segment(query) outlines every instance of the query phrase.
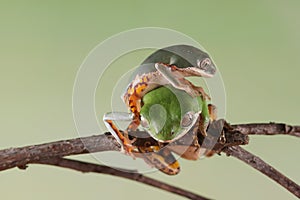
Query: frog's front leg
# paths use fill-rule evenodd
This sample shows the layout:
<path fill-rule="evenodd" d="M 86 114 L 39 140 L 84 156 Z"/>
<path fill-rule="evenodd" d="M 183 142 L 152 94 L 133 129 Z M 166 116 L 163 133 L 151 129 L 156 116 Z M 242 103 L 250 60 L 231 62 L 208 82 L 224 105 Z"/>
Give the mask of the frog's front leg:
<path fill-rule="evenodd" d="M 173 65 L 169 65 L 161 63 L 157 63 L 156 62 L 155 67 L 170 84 L 174 87 L 178 89 L 186 91 L 190 96 L 195 97 L 200 96 L 200 95 L 205 99 L 210 99 L 209 95 L 205 93 L 205 92 L 202 87 L 198 87 L 194 85 L 189 81 L 184 78 L 185 76 L 185 72 Z"/>
<path fill-rule="evenodd" d="M 133 117 L 133 115 L 129 113 L 119 112 L 109 112 L 111 113 L 107 113 L 103 116 L 103 120 L 105 125 L 109 131 L 115 138 L 121 146 L 121 151 L 130 155 L 134 157 L 132 153 L 132 152 L 134 148 L 132 144 L 134 142 L 129 139 L 128 134 L 123 135 L 121 132 L 113 122 L 114 121 L 132 121 Z"/>

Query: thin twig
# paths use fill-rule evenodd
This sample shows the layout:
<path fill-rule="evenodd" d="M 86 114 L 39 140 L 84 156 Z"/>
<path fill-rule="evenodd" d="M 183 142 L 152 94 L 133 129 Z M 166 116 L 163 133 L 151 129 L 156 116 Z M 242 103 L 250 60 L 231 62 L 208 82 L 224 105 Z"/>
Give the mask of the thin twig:
<path fill-rule="evenodd" d="M 241 147 L 239 146 L 233 146 L 235 147 L 230 147 L 223 149 L 223 153 L 224 151 L 228 156 L 232 156 L 237 158 L 242 161 L 256 169 L 270 178 L 285 188 L 293 194 L 299 198 L 300 198 L 300 186 L 298 185 L 290 179 L 278 171 L 258 157 L 247 151 Z"/>
<path fill-rule="evenodd" d="M 50 160 L 39 161 L 35 163 L 41 164 L 45 164 L 60 167 L 67 168 L 86 173 L 87 172 L 99 173 L 104 174 L 116 176 L 132 180 L 164 190 L 193 200 L 208 200 L 208 198 L 203 197 L 189 191 L 162 182 L 145 176 L 139 173 L 134 172 L 134 173 L 130 172 L 122 171 L 112 168 L 105 166 L 89 163 L 75 160 L 60 158 L 54 158 Z"/>

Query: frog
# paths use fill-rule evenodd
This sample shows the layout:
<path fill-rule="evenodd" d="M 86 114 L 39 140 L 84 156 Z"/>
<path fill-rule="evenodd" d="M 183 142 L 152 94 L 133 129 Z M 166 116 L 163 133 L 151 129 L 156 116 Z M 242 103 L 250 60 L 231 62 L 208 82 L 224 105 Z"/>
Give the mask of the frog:
<path fill-rule="evenodd" d="M 135 77 L 131 83 L 128 86 L 123 98 L 124 103 L 128 106 L 133 114 L 133 119 L 128 128 L 128 130 L 136 130 L 140 123 L 139 114 L 141 106 L 141 99 L 143 95 L 152 90 L 163 85 L 171 85 L 178 89 L 185 90 L 191 97 L 200 96 L 206 99 L 210 99 L 209 95 L 206 94 L 202 87 L 197 87 L 185 78 L 191 76 L 206 77 L 208 78 L 213 76 L 216 71 L 216 67 L 209 55 L 205 52 L 195 47 L 188 45 L 175 45 L 158 50 L 145 59 L 134 73 Z M 204 135 L 205 131 L 203 131 Z"/>
<path fill-rule="evenodd" d="M 135 157 L 132 152 L 149 153 L 149 156 L 145 156 L 144 160 L 158 168 L 163 168 L 162 171 L 168 174 L 178 174 L 179 165 L 176 160 L 172 159 L 171 151 L 166 148 L 163 148 L 163 144 L 167 144 L 172 142 L 186 134 L 189 129 L 185 128 L 184 131 L 179 127 L 180 123 L 167 120 L 167 124 L 175 124 L 176 127 L 168 125 L 173 129 L 165 128 L 163 132 L 158 132 L 157 128 L 149 126 L 148 131 L 152 137 L 158 141 L 160 145 L 141 148 L 137 148 L 133 146 L 133 142 L 128 135 L 129 132 L 136 131 L 141 124 L 144 129 L 150 117 L 145 114 L 147 105 L 152 105 L 147 100 L 148 92 L 155 91 L 163 86 L 169 86 L 178 92 L 178 90 L 184 92 L 186 96 L 193 99 L 196 98 L 201 99 L 203 105 L 196 115 L 201 113 L 202 119 L 199 124 L 199 128 L 201 133 L 206 137 L 206 132 L 209 122 L 207 114 L 207 105 L 205 102 L 210 100 L 210 97 L 207 95 L 202 87 L 196 86 L 184 78 L 189 76 L 208 77 L 212 77 L 216 71 L 216 67 L 209 55 L 205 52 L 195 47 L 188 45 L 181 44 L 171 46 L 158 50 L 145 59 L 134 73 L 135 76 L 126 89 L 123 99 L 130 112 L 126 113 L 122 112 L 114 112 L 106 113 L 103 118 L 104 123 L 109 131 L 115 138 L 121 146 L 121 152 Z M 130 123 L 125 132 L 120 131 L 114 123 L 115 120 L 125 121 L 129 121 Z M 158 90 L 158 96 L 169 96 L 168 92 Z M 186 114 L 195 120 L 195 115 L 190 112 L 196 112 L 190 109 Z M 174 112 L 169 108 L 165 109 L 170 113 L 174 113 L 174 115 L 178 115 L 177 111 Z M 194 120 L 191 124 L 195 124 Z"/>

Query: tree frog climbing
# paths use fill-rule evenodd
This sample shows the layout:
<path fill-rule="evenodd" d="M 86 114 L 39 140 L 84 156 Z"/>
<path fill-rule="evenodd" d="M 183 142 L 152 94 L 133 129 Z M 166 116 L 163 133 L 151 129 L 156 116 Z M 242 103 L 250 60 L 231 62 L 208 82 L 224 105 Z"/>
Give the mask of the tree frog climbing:
<path fill-rule="evenodd" d="M 169 143 L 183 136 L 196 122 L 200 114 L 199 128 L 201 132 L 205 137 L 209 119 L 207 102 L 210 98 L 204 91 L 202 87 L 196 86 L 184 78 L 189 76 L 210 77 L 214 75 L 216 68 L 213 62 L 207 53 L 194 47 L 186 45 L 175 45 L 158 50 L 148 57 L 135 72 L 135 77 L 127 88 L 123 98 L 131 113 L 121 113 L 115 112 L 105 114 L 103 119 L 106 126 L 121 145 L 123 152 L 130 154 L 136 150 L 128 136 L 128 131 L 135 131 L 140 124 L 161 144 Z M 145 160 L 162 171 L 168 174 L 175 174 L 179 172 L 175 169 L 179 166 L 176 160 L 172 161 L 172 154 L 166 149 L 159 151 L 161 147 L 147 147 L 138 149 L 140 153 L 150 152 L 151 155 L 145 156 Z M 131 122 L 124 134 L 114 125 L 113 120 L 127 121 Z M 176 96 L 180 95 L 183 100 L 186 109 L 182 110 L 180 103 L 176 102 Z M 165 111 L 153 110 L 154 104 L 159 106 Z M 198 108 L 192 106 L 193 101 L 198 102 Z M 174 93 L 170 92 L 170 88 L 173 88 Z M 162 87 L 168 85 L 169 89 Z M 165 158 L 169 158 L 167 162 Z"/>

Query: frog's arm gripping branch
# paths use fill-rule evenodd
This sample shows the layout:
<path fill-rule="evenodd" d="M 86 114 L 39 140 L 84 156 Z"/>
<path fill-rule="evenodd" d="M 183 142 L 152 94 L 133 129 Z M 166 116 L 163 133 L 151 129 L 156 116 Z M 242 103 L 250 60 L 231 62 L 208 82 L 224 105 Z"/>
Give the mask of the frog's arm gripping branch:
<path fill-rule="evenodd" d="M 126 172 L 104 166 L 63 158 L 66 156 L 82 154 L 93 152 L 112 151 L 120 151 L 120 146 L 116 140 L 110 134 L 100 135 L 54 142 L 17 148 L 12 148 L 0 150 L 0 172 L 12 168 L 17 167 L 24 170 L 28 164 L 44 164 L 67 168 L 83 172 L 93 172 L 113 175 L 137 181 L 146 184 L 192 199 L 196 199 L 200 200 L 205 198 L 193 193 L 187 191 L 152 179 L 135 172 Z M 238 146 L 248 143 L 248 135 L 254 134 L 273 135 L 279 134 L 290 135 L 300 137 L 300 126 L 293 126 L 282 124 L 273 123 L 259 124 L 228 125 L 226 122 L 224 128 L 226 143 L 217 143 L 213 150 L 217 152 L 224 152 L 243 161 L 249 165 L 263 173 L 278 183 L 300 199 L 300 186 L 257 157 Z M 220 121 L 216 121 L 211 128 L 218 129 Z M 142 139 L 147 141 L 147 138 Z"/>
<path fill-rule="evenodd" d="M 120 112 L 110 112 L 112 113 L 107 113 L 103 116 L 103 120 L 105 125 L 109 131 L 116 139 L 121 145 L 121 151 L 123 152 L 127 152 L 131 153 L 132 149 L 131 148 L 131 142 L 128 137 L 128 134 L 123 135 L 119 129 L 116 126 L 113 121 L 132 121 L 133 117 L 133 115 L 128 113 Z"/>
<path fill-rule="evenodd" d="M 190 81 L 186 80 L 183 75 L 180 74 L 180 75 L 174 73 L 173 71 L 177 72 L 180 71 L 184 74 L 184 69 L 177 68 L 176 66 L 169 66 L 165 64 L 161 63 L 157 63 L 156 62 L 155 67 L 169 83 L 175 88 L 183 90 L 187 92 L 190 96 L 195 97 L 201 95 L 206 99 L 210 100 L 210 98 L 208 94 L 206 94 L 202 87 L 198 87 L 193 85 Z"/>

